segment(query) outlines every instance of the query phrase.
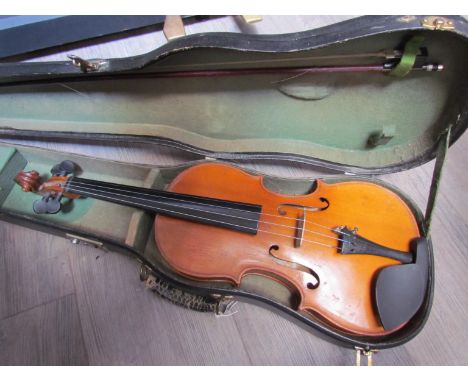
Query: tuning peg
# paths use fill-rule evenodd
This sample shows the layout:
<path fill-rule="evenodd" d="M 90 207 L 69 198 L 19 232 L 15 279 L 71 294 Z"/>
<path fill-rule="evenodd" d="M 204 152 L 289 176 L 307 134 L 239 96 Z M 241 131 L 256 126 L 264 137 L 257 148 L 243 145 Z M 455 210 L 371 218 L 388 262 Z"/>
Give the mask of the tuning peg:
<path fill-rule="evenodd" d="M 59 194 L 54 196 L 52 195 L 47 195 L 38 200 L 34 201 L 33 206 L 33 211 L 37 214 L 55 214 L 60 211 L 62 206 L 60 202 L 63 194 Z"/>
<path fill-rule="evenodd" d="M 75 173 L 77 169 L 77 167 L 75 163 L 69 160 L 65 160 L 54 166 L 51 170 L 51 174 L 55 176 L 64 176 Z"/>

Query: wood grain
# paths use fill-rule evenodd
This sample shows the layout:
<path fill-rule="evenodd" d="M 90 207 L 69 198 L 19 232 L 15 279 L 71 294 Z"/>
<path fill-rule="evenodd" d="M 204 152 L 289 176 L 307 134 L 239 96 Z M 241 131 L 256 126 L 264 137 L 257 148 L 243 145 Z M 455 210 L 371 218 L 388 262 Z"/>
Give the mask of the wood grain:
<path fill-rule="evenodd" d="M 87 353 L 83 340 L 81 326 L 74 293 L 41 305 L 0 321 L 0 365 L 88 365 Z"/>
<path fill-rule="evenodd" d="M 156 364 L 161 365 L 206 364 L 208 359 L 210 364 L 248 364 L 249 360 L 243 348 L 242 340 L 234 323 L 230 320 L 218 319 L 213 315 L 186 310 L 156 296 L 144 287 L 138 276 L 139 265 L 133 259 L 112 253 L 104 253 L 93 248 L 78 247 L 70 257 L 75 280 L 79 307 L 85 340 L 90 357 L 90 364 Z"/>
<path fill-rule="evenodd" d="M 1 298 L 0 313 L 0 318 L 9 317 L 47 302 L 64 296 L 74 292 L 74 288 L 68 258 L 56 250 L 56 239 L 46 235 L 10 225 L 2 222 L 0 260 L 0 294 Z"/>
<path fill-rule="evenodd" d="M 411 240 L 420 236 L 416 220 L 408 207 L 398 195 L 379 185 L 363 181 L 344 182 L 329 184 L 319 180 L 314 192 L 304 195 L 286 195 L 273 192 L 265 187 L 263 177 L 253 176 L 235 167 L 219 163 L 203 163 L 192 167 L 179 174 L 167 189 L 172 192 L 248 203 L 262 206 L 257 233 L 253 235 L 164 216 L 157 216 L 155 226 L 156 242 L 164 259 L 178 273 L 201 280 L 228 280 L 238 286 L 246 274 L 271 275 L 279 281 L 283 280 L 300 296 L 298 310 L 317 313 L 335 326 L 357 335 L 380 336 L 389 334 L 395 327 L 385 330 L 379 321 L 372 300 L 372 283 L 378 270 L 399 263 L 392 259 L 374 256 L 342 256 L 337 252 L 338 237 L 331 229 L 341 226 L 359 227 L 360 235 L 385 247 L 408 252 Z M 289 204 L 303 206 L 322 207 L 321 197 L 329 201 L 327 208 L 319 212 L 307 212 L 308 227 L 304 234 L 304 244 L 299 248 L 293 247 L 296 228 L 297 208 L 284 207 L 285 216 L 278 215 L 278 206 Z M 315 289 L 311 286 L 319 283 L 319 287 Z"/>

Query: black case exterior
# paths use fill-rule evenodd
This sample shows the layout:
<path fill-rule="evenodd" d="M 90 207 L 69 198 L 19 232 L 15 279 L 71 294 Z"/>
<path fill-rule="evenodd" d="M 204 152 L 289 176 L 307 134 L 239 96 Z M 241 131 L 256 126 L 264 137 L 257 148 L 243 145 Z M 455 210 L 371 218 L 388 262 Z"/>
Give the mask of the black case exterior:
<path fill-rule="evenodd" d="M 157 71 L 157 61 L 175 52 L 207 47 L 250 52 L 287 52 L 313 49 L 362 37 L 391 32 L 427 30 L 423 25 L 424 16 L 373 16 L 359 18 L 315 30 L 285 35 L 252 36 L 224 33 L 200 34 L 173 41 L 154 51 L 141 56 L 119 59 L 100 60 L 100 69 L 85 72 L 71 62 L 43 63 L 14 63 L 0 64 L 0 86 L 20 86 L 24 84 L 88 80 L 104 81 L 109 78 L 147 76 L 153 71 Z M 157 276 L 182 290 L 202 296 L 232 296 L 269 307 L 304 326 L 345 347 L 373 350 L 399 346 L 415 337 L 422 329 L 428 317 L 432 303 L 434 283 L 434 263 L 431 243 L 428 239 L 429 265 L 430 272 L 427 295 L 423 304 L 414 318 L 401 330 L 392 335 L 372 338 L 355 336 L 337 330 L 325 324 L 307 317 L 276 301 L 238 288 L 228 288 L 194 282 L 175 274 L 162 264 L 155 263 L 133 248 L 78 230 L 74 234 L 104 242 L 107 248 L 134 256 Z M 140 136 L 126 135 L 126 142 L 145 143 L 175 147 L 197 154 L 227 161 L 240 162 L 244 160 L 279 160 L 304 163 L 336 171 L 363 174 L 380 174 L 399 171 L 423 164 L 434 158 L 437 152 L 437 145 L 411 161 L 388 167 L 378 168 L 359 168 L 345 164 L 328 162 L 314 158 L 284 153 L 235 153 L 215 152 L 153 136 Z M 77 142 L 96 141 L 111 142 L 122 137 L 111 132 L 107 134 L 89 134 L 52 131 L 24 131 L 6 127 L 0 128 L 0 137 L 34 139 L 39 138 L 56 139 Z M 51 222 L 45 222 L 30 216 L 0 211 L 0 217 L 4 220 L 63 236 L 71 231 Z M 448 118 L 454 120 L 450 142 L 451 145 L 461 136 L 468 126 L 468 96 L 448 108 Z M 450 16 L 456 28 L 448 33 L 455 33 L 466 39 L 468 35 L 468 24 L 462 17 Z M 419 216 L 421 232 L 426 233 L 423 216 L 416 210 L 414 215 Z"/>

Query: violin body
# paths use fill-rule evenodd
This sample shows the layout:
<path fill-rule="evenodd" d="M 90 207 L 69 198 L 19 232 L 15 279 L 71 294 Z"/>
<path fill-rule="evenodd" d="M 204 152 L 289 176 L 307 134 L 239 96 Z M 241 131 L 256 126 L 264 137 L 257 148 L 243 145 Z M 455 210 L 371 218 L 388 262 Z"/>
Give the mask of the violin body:
<path fill-rule="evenodd" d="M 418 223 L 413 211 L 402 197 L 383 185 L 360 179 L 337 181 L 316 180 L 314 189 L 305 195 L 290 195 L 274 192 L 265 186 L 263 177 L 250 174 L 236 167 L 221 163 L 203 163 L 182 171 L 164 190 L 137 187 L 72 176 L 74 164 L 65 160 L 52 169 L 53 176 L 43 180 L 37 171 L 19 172 L 15 179 L 24 192 L 33 192 L 43 195 L 32 206 L 35 213 L 60 213 L 62 196 L 69 199 L 92 198 L 146 210 L 155 214 L 155 242 L 163 259 L 173 272 L 191 280 L 228 283 L 241 289 L 245 275 L 257 275 L 271 279 L 287 287 L 299 303 L 293 308 L 301 313 L 350 335 L 380 338 L 397 331 L 408 323 L 425 301 L 429 268 L 426 239 L 421 236 Z"/>
<path fill-rule="evenodd" d="M 249 174 L 235 167 L 217 163 L 205 163 L 189 168 L 178 175 L 168 187 L 167 191 L 261 205 L 262 209 L 258 225 L 258 232 L 254 235 L 167 216 L 157 215 L 155 222 L 155 236 L 157 245 L 163 258 L 176 273 L 195 280 L 228 282 L 235 286 L 240 285 L 244 276 L 254 274 L 270 278 L 288 287 L 299 299 L 297 310 L 313 316 L 342 330 L 356 335 L 371 336 L 381 336 L 397 330 L 385 330 L 378 317 L 373 296 L 373 285 L 378 272 L 387 267 L 400 264 L 399 260 L 366 254 L 344 254 L 339 251 L 340 241 L 347 238 L 336 234 L 338 227 L 357 228 L 360 235 L 380 245 L 400 251 L 409 251 L 411 240 L 420 236 L 418 224 L 412 211 L 401 197 L 387 188 L 371 182 L 353 180 L 336 183 L 317 180 L 314 190 L 305 195 L 284 195 L 271 191 L 264 185 L 262 177 Z"/>

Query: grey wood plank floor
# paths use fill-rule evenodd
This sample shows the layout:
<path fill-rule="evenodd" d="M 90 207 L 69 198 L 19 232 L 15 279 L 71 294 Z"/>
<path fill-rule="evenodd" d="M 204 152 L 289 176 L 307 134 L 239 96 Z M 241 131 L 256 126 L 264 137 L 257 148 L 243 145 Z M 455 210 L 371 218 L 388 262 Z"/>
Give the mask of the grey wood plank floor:
<path fill-rule="evenodd" d="M 97 365 L 134 364 L 179 365 L 350 365 L 354 363 L 354 353 L 325 341 L 269 310 L 246 303 L 236 304 L 237 313 L 228 317 L 216 317 L 210 314 L 191 311 L 172 304 L 151 293 L 138 279 L 139 264 L 129 257 L 88 247 L 71 245 L 67 240 L 0 222 L 0 365 L 60 364 Z M 464 135 L 450 150 L 433 221 L 432 236 L 436 261 L 436 285 L 433 309 L 425 328 L 417 337 L 402 347 L 382 351 L 374 356 L 375 364 L 383 365 L 468 365 L 468 331 L 466 320 L 468 301 L 467 291 L 468 257 L 468 199 L 465 192 L 468 187 L 468 177 L 465 164 L 468 160 L 468 136 Z M 63 144 L 44 142 L 26 142 L 34 145 L 130 162 L 166 165 L 181 163 L 191 156 L 165 148 L 157 149 L 118 143 L 112 146 Z M 416 169 L 380 177 L 404 190 L 424 211 L 433 167 L 433 161 Z M 316 176 L 318 171 L 300 165 L 288 166 L 278 163 L 246 163 L 245 167 L 271 174 L 293 177 Z M 287 32 L 295 19 L 284 22 L 277 18 L 267 19 L 280 32 Z M 299 26 L 307 29 L 313 23 L 338 21 L 334 18 L 324 20 L 316 18 L 301 18 Z M 119 49 L 113 47 L 106 56 L 118 56 Z M 227 19 L 222 26 L 229 30 L 232 19 Z M 143 51 L 149 46 L 144 42 L 137 46 Z M 93 51 L 91 56 L 86 57 L 104 56 Z M 255 29 L 264 33 L 260 23 Z"/>

